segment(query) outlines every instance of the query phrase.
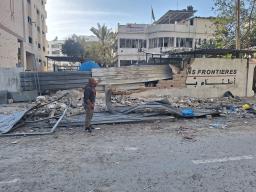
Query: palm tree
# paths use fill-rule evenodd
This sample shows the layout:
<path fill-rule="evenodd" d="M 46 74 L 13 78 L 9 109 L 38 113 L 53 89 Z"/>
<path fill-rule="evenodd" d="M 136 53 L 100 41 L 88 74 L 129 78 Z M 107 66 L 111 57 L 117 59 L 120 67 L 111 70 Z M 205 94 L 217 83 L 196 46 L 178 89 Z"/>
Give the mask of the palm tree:
<path fill-rule="evenodd" d="M 98 23 L 97 26 L 97 28 L 93 27 L 89 30 L 99 39 L 99 45 L 101 52 L 103 60 L 104 61 L 102 61 L 104 65 L 108 64 L 112 64 L 113 60 L 114 60 L 114 54 L 110 54 L 114 52 L 115 52 L 116 42 L 117 44 L 116 37 L 117 33 L 112 32 L 112 29 L 110 29 L 104 24 L 102 25 Z M 111 55 L 113 55 L 112 59 L 108 57 Z M 109 62 L 110 62 L 112 63 L 108 63 Z"/>

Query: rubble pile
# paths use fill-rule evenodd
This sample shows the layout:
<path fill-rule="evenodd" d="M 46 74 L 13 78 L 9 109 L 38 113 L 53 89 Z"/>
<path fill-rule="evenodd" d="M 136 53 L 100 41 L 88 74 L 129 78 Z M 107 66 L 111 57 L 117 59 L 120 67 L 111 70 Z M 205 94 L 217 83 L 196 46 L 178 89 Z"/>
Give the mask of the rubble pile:
<path fill-rule="evenodd" d="M 38 120 L 44 118 L 57 116 L 63 113 L 63 112 L 66 108 L 68 109 L 66 115 L 67 116 L 72 116 L 82 114 L 84 113 L 83 102 L 83 90 L 75 89 L 73 90 L 69 90 L 59 91 L 52 95 L 38 96 L 36 100 L 33 104 L 36 106 L 39 106 L 37 110 L 30 114 L 33 118 L 33 120 Z M 96 100 L 96 104 L 95 111 L 97 112 L 104 111 L 105 109 L 104 105 L 102 100 Z"/>
<path fill-rule="evenodd" d="M 238 118 L 236 117 L 247 118 L 254 118 L 256 113 L 256 105 L 252 103 L 247 103 L 244 99 L 236 97 L 235 98 L 229 97 L 212 98 L 202 99 L 190 97 L 184 97 L 176 98 L 178 97 L 174 98 L 168 98 L 168 100 L 171 104 L 173 106 L 177 108 L 187 107 L 187 108 L 208 109 L 214 109 L 220 111 L 223 115 Z M 242 107 L 247 104 L 247 108 Z"/>
<path fill-rule="evenodd" d="M 146 104 L 147 102 L 154 101 L 161 99 L 168 101 L 172 107 L 174 107 L 178 109 L 181 108 L 207 109 L 217 110 L 223 115 L 236 118 L 255 118 L 256 110 L 256 106 L 255 102 L 249 102 L 242 98 L 236 97 L 227 97 L 211 98 L 201 99 L 203 98 L 187 97 L 180 97 L 146 98 L 140 98 L 131 96 L 123 95 L 114 95 L 116 96 L 112 96 L 112 100 L 111 101 L 114 107 L 115 106 L 136 106 Z M 247 104 L 246 108 L 242 106 L 246 105 Z"/>
<path fill-rule="evenodd" d="M 135 106 L 139 104 L 145 104 L 146 101 L 150 101 L 145 99 L 124 95 L 114 95 L 116 96 L 112 96 L 111 101 L 114 106 Z"/>

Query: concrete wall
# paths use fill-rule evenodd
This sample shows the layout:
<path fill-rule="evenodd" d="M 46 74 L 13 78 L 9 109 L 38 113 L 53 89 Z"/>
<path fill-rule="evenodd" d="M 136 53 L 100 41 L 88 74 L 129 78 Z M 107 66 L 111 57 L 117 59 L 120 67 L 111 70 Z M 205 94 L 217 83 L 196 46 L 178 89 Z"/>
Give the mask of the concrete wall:
<path fill-rule="evenodd" d="M 9 68 L 16 67 L 16 65 L 18 62 L 18 42 L 16 37 L 9 33 L 8 33 L 0 28 L 0 68 L 2 67 Z"/>
<path fill-rule="evenodd" d="M 233 59 L 211 58 L 197 58 L 188 65 L 187 68 L 175 75 L 174 74 L 173 80 L 165 81 L 159 81 L 158 88 L 162 90 L 157 93 L 160 94 L 174 96 L 183 96 L 206 97 L 218 97 L 223 95 L 227 91 L 231 91 L 234 95 L 243 97 L 247 96 L 249 97 L 254 96 L 254 91 L 252 90 L 253 84 L 254 70 L 256 63 L 249 62 L 250 64 L 247 63 L 247 59 Z"/>
<path fill-rule="evenodd" d="M 0 28 L 4 28 L 9 32 L 15 34 L 16 36 L 23 37 L 24 35 L 24 30 L 23 24 L 24 26 L 23 7 L 23 0 L 11 0 L 13 1 L 7 0 L 1 0 L 0 3 Z"/>
<path fill-rule="evenodd" d="M 10 92 L 16 92 L 20 90 L 20 82 L 19 73 L 23 71 L 23 69 L 21 68 L 0 68 L 0 91 L 6 90 Z"/>
<path fill-rule="evenodd" d="M 35 61 L 39 67 L 42 71 L 46 65 L 46 60 L 45 56 L 47 53 L 47 42 L 46 37 L 47 27 L 45 21 L 47 17 L 45 6 L 46 0 L 0 0 L 0 67 L 4 67 L 8 68 L 13 67 L 18 63 L 25 67 L 25 68 L 33 70 L 27 62 L 26 53 L 29 53 L 35 56 Z M 20 59 L 18 62 L 18 48 L 20 48 Z M 28 42 L 30 38 L 32 38 L 32 42 Z"/>

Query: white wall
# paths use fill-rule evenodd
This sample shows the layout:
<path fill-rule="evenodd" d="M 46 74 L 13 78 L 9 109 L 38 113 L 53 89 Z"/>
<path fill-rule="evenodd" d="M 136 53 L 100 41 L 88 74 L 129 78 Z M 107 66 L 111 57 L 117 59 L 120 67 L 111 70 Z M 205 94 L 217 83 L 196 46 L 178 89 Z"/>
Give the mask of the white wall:
<path fill-rule="evenodd" d="M 233 59 L 211 58 L 206 59 L 202 58 L 198 58 L 191 64 L 191 68 L 187 71 L 189 71 L 186 82 L 188 88 L 192 88 L 192 87 L 196 89 L 199 88 L 215 89 L 219 89 L 223 91 L 231 91 L 235 95 L 242 96 L 246 96 L 247 92 L 246 91 L 247 65 L 247 59 Z"/>
<path fill-rule="evenodd" d="M 138 24 L 118 25 L 118 39 L 124 38 L 125 39 L 143 39 L 147 40 L 147 48 L 142 49 L 148 53 L 161 54 L 161 47 L 153 48 L 149 48 L 149 39 L 155 38 L 166 37 L 174 37 L 174 47 L 170 47 L 162 48 L 162 51 L 169 51 L 178 49 L 179 50 L 191 50 L 191 48 L 176 47 L 176 38 L 193 38 L 193 43 L 192 48 L 194 48 L 196 40 L 199 39 L 203 40 L 204 39 L 211 40 L 209 39 L 214 39 L 214 35 L 215 27 L 211 19 L 199 18 L 194 18 L 194 24 L 190 25 L 189 21 L 184 21 L 184 23 L 172 24 L 156 24 L 148 25 Z M 120 65 L 120 60 L 132 60 L 136 57 L 138 57 L 138 48 L 120 48 L 120 45 L 118 45 L 118 53 L 119 67 Z M 145 53 L 142 57 L 144 61 L 146 58 Z"/>

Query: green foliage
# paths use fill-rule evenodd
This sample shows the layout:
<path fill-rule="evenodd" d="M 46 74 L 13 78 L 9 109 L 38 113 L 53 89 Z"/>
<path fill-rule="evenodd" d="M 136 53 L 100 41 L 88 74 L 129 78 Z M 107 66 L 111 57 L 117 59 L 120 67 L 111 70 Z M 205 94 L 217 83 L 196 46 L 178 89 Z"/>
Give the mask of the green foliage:
<path fill-rule="evenodd" d="M 85 53 L 85 49 L 84 48 L 81 44 L 78 36 L 77 35 L 73 35 L 73 36 L 67 39 L 64 44 L 62 50 L 63 48 L 63 53 L 67 55 L 67 56 L 71 56 L 84 57 Z"/>
<path fill-rule="evenodd" d="M 110 66 L 116 64 L 117 62 L 117 34 L 115 33 L 105 25 L 103 25 L 97 24 L 97 28 L 92 27 L 91 32 L 100 40 L 97 42 L 87 42 L 85 38 L 81 36 L 74 35 L 66 40 L 64 45 L 63 48 L 63 53 L 68 55 L 69 56 L 77 56 L 94 60 L 98 63 L 106 66 Z"/>
<path fill-rule="evenodd" d="M 104 65 L 112 65 L 116 63 L 117 61 L 116 51 L 117 49 L 117 34 L 115 33 L 105 25 L 100 25 L 98 22 L 97 27 L 98 28 L 93 27 L 90 29 L 93 34 L 99 39 L 99 42 L 88 47 L 88 55 L 91 55 L 91 57 L 97 57 L 99 63 L 103 64 Z"/>
<path fill-rule="evenodd" d="M 215 34 L 217 47 L 224 48 L 235 48 L 236 21 L 236 0 L 214 0 L 215 4 L 213 10 L 217 13 L 218 17 L 215 20 L 216 28 L 216 32 Z M 241 29 L 240 27 L 241 33 L 241 48 L 246 48 L 250 47 L 255 46 L 256 18 L 256 13 L 255 6 L 256 0 L 241 0 Z"/>

